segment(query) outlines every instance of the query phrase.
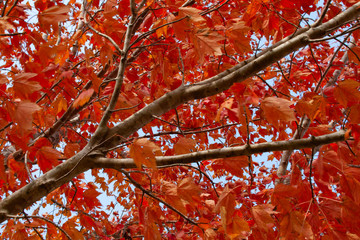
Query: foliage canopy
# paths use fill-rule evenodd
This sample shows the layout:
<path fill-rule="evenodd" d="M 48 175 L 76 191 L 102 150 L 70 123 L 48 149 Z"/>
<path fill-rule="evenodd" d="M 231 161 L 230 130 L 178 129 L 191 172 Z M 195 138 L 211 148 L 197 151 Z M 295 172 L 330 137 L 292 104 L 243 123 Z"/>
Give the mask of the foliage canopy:
<path fill-rule="evenodd" d="M 350 239 L 360 239 L 360 144 L 359 46 L 360 39 L 359 24 L 360 4 L 353 0 L 316 1 L 306 0 L 235 0 L 209 1 L 131 0 L 37 1 L 8 0 L 0 2 L 0 102 L 0 219 L 3 239 L 194 239 Z"/>

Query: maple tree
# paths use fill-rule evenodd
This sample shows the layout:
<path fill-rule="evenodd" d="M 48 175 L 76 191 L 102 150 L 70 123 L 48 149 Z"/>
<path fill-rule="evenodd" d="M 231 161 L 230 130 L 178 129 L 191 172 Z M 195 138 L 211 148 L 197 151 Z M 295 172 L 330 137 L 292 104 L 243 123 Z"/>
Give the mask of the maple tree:
<path fill-rule="evenodd" d="M 360 185 L 360 91 L 360 81 L 357 68 L 360 63 L 359 28 L 360 3 L 353 0 L 316 1 L 304 0 L 259 0 L 185 1 L 133 0 L 41 1 L 6 0 L 0 2 L 0 49 L 1 53 L 0 90 L 0 201 L 1 238 L 8 239 L 238 239 L 360 239 Z"/>

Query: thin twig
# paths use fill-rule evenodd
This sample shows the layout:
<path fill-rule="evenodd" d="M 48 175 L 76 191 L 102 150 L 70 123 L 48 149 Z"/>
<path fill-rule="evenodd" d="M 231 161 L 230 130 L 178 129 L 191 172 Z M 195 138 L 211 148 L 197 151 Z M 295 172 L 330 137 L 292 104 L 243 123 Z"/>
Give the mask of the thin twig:
<path fill-rule="evenodd" d="M 182 134 L 183 135 L 184 135 L 181 127 L 180 122 L 179 115 L 177 110 L 175 107 L 174 111 L 175 110 L 177 122 L 177 126 L 179 130 Z"/>
<path fill-rule="evenodd" d="M 247 135 L 247 139 L 246 143 L 249 147 L 250 145 L 250 137 L 249 124 L 248 117 L 246 111 L 246 107 L 245 105 L 241 106 L 243 107 L 243 109 L 245 117 L 246 123 Z"/>
<path fill-rule="evenodd" d="M 311 190 L 312 198 L 313 202 L 315 200 L 315 196 L 312 182 L 312 166 L 315 152 L 314 147 L 312 149 L 310 162 L 309 167 L 310 168 L 309 171 L 309 182 Z"/>
<path fill-rule="evenodd" d="M 10 36 L 14 36 L 26 34 L 26 32 L 19 32 L 15 33 L 8 33 L 0 34 L 0 37 Z"/>
<path fill-rule="evenodd" d="M 158 120 L 168 124 L 175 127 L 177 127 L 179 126 L 168 121 L 161 119 L 161 118 L 154 115 L 153 114 L 153 118 L 154 118 Z"/>
<path fill-rule="evenodd" d="M 137 105 L 131 107 L 123 108 L 122 108 L 111 110 L 113 112 L 119 111 L 128 110 L 138 107 L 141 103 L 142 102 L 138 103 Z"/>
<path fill-rule="evenodd" d="M 24 156 L 24 161 L 25 167 L 29 177 L 30 177 L 31 181 L 34 181 L 35 180 L 32 175 L 27 164 L 28 158 L 27 159 L 28 152 L 27 150 Z"/>
<path fill-rule="evenodd" d="M 217 196 L 218 198 L 219 196 L 219 195 L 216 189 L 215 184 L 211 178 L 203 171 L 198 167 L 198 168 L 194 166 L 187 164 L 182 164 L 178 163 L 180 164 L 166 165 L 157 167 L 158 169 L 165 168 L 180 166 L 185 167 L 196 169 L 200 173 L 206 177 L 210 182 L 211 183 L 215 193 Z"/>
<path fill-rule="evenodd" d="M 44 239 L 40 233 L 39 233 L 35 227 L 31 227 L 36 233 L 39 237 L 41 240 L 45 240 Z M 31 223 L 27 214 L 23 211 L 22 212 L 26 218 L 27 221 L 30 225 Z"/>
<path fill-rule="evenodd" d="M 90 214 L 85 212 L 81 210 L 74 209 L 67 207 L 53 199 L 51 199 L 52 202 L 58 206 L 68 211 L 72 211 L 77 212 L 79 213 L 87 216 L 94 220 L 94 221 L 99 222 L 95 217 Z"/>
<path fill-rule="evenodd" d="M 120 54 L 121 56 L 123 53 L 123 52 L 117 43 L 109 36 L 103 33 L 102 33 L 99 31 L 90 26 L 90 24 L 87 24 L 87 27 L 100 36 L 104 37 L 105 38 L 109 41 L 111 42 L 111 43 Z"/>
<path fill-rule="evenodd" d="M 179 215 L 190 223 L 197 226 L 201 228 L 198 224 L 186 216 L 178 210 L 173 207 L 169 204 L 156 196 L 147 190 L 145 189 L 137 182 L 132 178 L 131 177 L 129 173 L 121 169 L 118 169 L 118 171 L 122 172 L 129 180 L 134 186 L 138 188 L 146 194 L 152 198 L 158 201 L 166 206 L 170 209 L 177 213 Z"/>
<path fill-rule="evenodd" d="M 184 64 L 180 48 L 178 47 L 177 47 L 179 54 L 179 59 L 181 63 L 181 69 L 179 65 L 178 67 L 179 69 L 182 74 L 182 83 L 184 86 L 185 82 L 185 71 Z"/>
<path fill-rule="evenodd" d="M 335 51 L 330 61 L 329 62 L 328 66 L 324 72 L 321 76 L 321 78 L 316 87 L 315 88 L 314 92 L 318 92 L 320 88 L 322 82 L 332 66 L 332 64 L 334 61 L 338 53 L 342 47 L 344 44 L 345 46 L 345 42 L 350 36 L 350 33 L 344 40 L 344 41 L 342 41 L 340 45 Z"/>
<path fill-rule="evenodd" d="M 313 25 L 313 27 L 316 27 L 320 25 L 323 21 L 330 6 L 331 2 L 331 0 L 327 0 L 325 7 L 323 9 L 321 14 L 319 18 Z"/>
<path fill-rule="evenodd" d="M 4 17 L 5 11 L 7 7 L 8 1 L 9 0 L 6 0 L 4 4 L 4 6 L 2 10 L 1 17 Z"/>
<path fill-rule="evenodd" d="M 21 216 L 11 215 L 7 215 L 7 217 L 12 218 L 18 219 L 21 218 L 35 218 L 40 219 L 49 223 L 53 225 L 61 231 L 68 239 L 72 240 L 72 239 L 68 233 L 57 224 L 50 220 L 44 217 L 33 215 Z"/>
<path fill-rule="evenodd" d="M 288 83 L 292 88 L 293 86 L 286 76 L 285 75 L 279 62 L 276 62 L 281 73 L 286 82 L 288 82 Z"/>
<path fill-rule="evenodd" d="M 18 0 L 15 0 L 14 3 L 6 14 L 6 16 L 10 16 L 9 15 L 17 4 L 18 2 Z"/>
<path fill-rule="evenodd" d="M 201 16 L 203 16 L 210 13 L 214 11 L 216 11 L 229 2 L 229 0 L 226 0 L 225 2 L 216 7 L 214 7 L 210 9 L 200 13 Z"/>

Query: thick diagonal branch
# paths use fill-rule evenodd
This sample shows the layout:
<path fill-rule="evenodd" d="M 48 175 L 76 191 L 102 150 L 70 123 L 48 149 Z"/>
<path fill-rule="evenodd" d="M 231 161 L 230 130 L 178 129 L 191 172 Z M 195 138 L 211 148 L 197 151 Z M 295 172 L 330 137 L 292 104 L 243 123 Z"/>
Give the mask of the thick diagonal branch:
<path fill-rule="evenodd" d="M 262 70 L 298 49 L 307 45 L 311 39 L 318 39 L 328 34 L 330 30 L 334 29 L 343 25 L 356 18 L 360 13 L 360 3 L 354 5 L 347 10 L 325 23 L 317 27 L 306 29 L 300 29 L 294 37 L 287 37 L 257 56 L 243 62 L 234 67 L 204 81 L 191 85 L 183 85 L 171 92 L 164 95 L 117 125 L 108 131 L 107 135 L 103 139 L 109 139 L 109 141 L 105 141 L 102 147 L 104 151 L 114 147 L 139 129 L 153 120 L 155 116 L 160 116 L 182 104 L 195 99 L 199 99 L 214 95 L 230 88 L 234 83 L 241 82 L 253 76 L 258 72 Z"/>

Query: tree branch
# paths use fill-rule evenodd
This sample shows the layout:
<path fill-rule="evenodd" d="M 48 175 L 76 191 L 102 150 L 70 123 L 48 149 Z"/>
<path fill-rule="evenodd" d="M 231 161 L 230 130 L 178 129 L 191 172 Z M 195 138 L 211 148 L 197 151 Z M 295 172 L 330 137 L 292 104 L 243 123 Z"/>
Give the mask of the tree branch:
<path fill-rule="evenodd" d="M 156 162 L 158 167 L 165 166 L 170 167 L 176 164 L 185 164 L 198 162 L 211 159 L 226 158 L 245 155 L 249 156 L 253 154 L 275 151 L 279 151 L 299 149 L 310 148 L 326 144 L 328 144 L 345 140 L 345 131 L 341 131 L 316 137 L 312 137 L 305 139 L 290 140 L 274 142 L 261 143 L 257 144 L 245 145 L 238 147 L 234 147 L 218 149 L 214 149 L 203 151 L 180 155 L 156 157 Z M 93 158 L 91 162 L 91 168 L 105 168 L 122 169 L 137 168 L 133 159 L 129 158 L 119 159 L 100 157 L 96 158 Z"/>
<path fill-rule="evenodd" d="M 253 57 L 213 77 L 193 85 L 183 85 L 173 91 L 166 94 L 145 107 L 123 121 L 108 131 L 107 135 L 102 139 L 110 139 L 102 145 L 101 149 L 105 151 L 121 143 L 123 139 L 128 137 L 139 129 L 153 120 L 155 116 L 159 116 L 178 106 L 191 100 L 204 98 L 224 91 L 230 88 L 234 83 L 241 82 L 253 76 L 258 72 L 262 70 L 286 56 L 290 53 L 298 49 L 307 45 L 311 39 L 315 39 L 328 34 L 328 30 L 341 26 L 350 20 L 356 18 L 360 13 L 360 3 L 357 3 L 331 20 L 317 27 L 308 29 L 304 28 L 299 30 L 297 35 L 288 37 L 280 41 L 273 46 L 259 54 L 257 57 Z"/>
<path fill-rule="evenodd" d="M 17 214 L 54 190 L 88 169 L 101 167 L 132 168 L 136 167 L 132 159 L 113 159 L 104 157 L 97 152 L 90 153 L 97 145 L 97 149 L 106 151 L 124 141 L 132 134 L 153 120 L 153 116 L 159 116 L 188 101 L 214 95 L 230 88 L 234 83 L 243 81 L 296 50 L 307 45 L 311 39 L 317 39 L 324 36 L 334 29 L 343 25 L 356 18 L 360 12 L 360 3 L 357 3 L 331 20 L 316 27 L 305 28 L 298 30 L 295 34 L 280 41 L 258 55 L 249 59 L 226 71 L 196 84 L 183 86 L 163 96 L 109 130 L 104 129 L 116 102 L 109 106 L 98 129 L 87 146 L 77 154 L 20 189 L 4 199 L 0 201 L 0 222 L 6 221 L 8 215 Z M 162 157 L 157 160 L 159 166 L 177 163 L 188 163 L 222 157 L 229 157 L 271 151 L 278 151 L 290 149 L 307 148 L 318 145 L 344 140 L 345 133 L 341 131 L 333 134 L 307 139 L 285 141 L 252 145 L 248 147 L 239 147 L 211 150 L 183 155 Z M 116 94 L 120 91 L 114 90 L 113 98 L 117 99 Z M 129 37 L 123 46 L 129 46 Z M 117 88 L 119 90 L 122 82 L 118 81 Z M 125 69 L 120 69 L 118 73 L 122 73 Z M 124 49 L 126 53 L 128 49 Z"/>

